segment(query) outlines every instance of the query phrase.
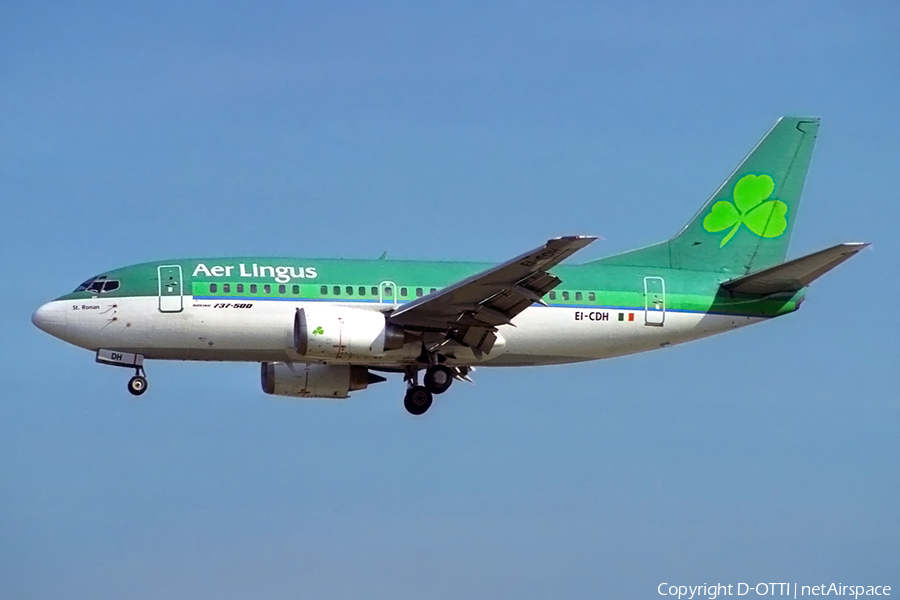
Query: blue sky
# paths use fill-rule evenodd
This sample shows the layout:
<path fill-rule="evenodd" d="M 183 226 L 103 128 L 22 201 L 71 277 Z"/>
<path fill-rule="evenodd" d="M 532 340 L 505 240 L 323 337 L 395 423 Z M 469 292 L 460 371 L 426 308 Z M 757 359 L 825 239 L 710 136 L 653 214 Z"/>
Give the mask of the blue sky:
<path fill-rule="evenodd" d="M 900 8 L 889 2 L 479 3 L 17 3 L 0 20 L 0 241 L 4 267 L 0 391 L 0 598 L 548 598 L 657 597 L 656 585 L 778 581 L 900 586 L 897 358 L 897 190 Z M 580 258 L 595 258 L 665 239 L 681 227 L 780 114 L 821 114 L 823 123 L 790 253 L 795 257 L 844 241 L 872 241 L 873 247 L 815 284 L 801 312 L 767 324 L 664 351 L 590 364 L 539 369 L 477 370 L 475 386 L 455 385 L 422 420 L 405 415 L 397 379 L 338 404 L 277 401 L 261 393 L 256 364 L 149 364 L 151 390 L 137 402 L 125 393 L 126 372 L 94 364 L 92 356 L 35 330 L 30 313 L 105 268 L 168 257 L 243 254 L 412 258 L 505 260 L 555 235 L 602 235 Z"/>

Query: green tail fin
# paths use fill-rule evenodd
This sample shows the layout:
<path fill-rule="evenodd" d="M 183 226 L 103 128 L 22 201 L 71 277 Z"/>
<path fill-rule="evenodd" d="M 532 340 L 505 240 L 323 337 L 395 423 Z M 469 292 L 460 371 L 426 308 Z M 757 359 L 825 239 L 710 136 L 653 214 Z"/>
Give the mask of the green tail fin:
<path fill-rule="evenodd" d="M 666 267 L 740 274 L 744 274 L 780 264 L 786 255 L 820 121 L 818 117 L 782 117 L 731 174 L 684 229 L 668 242 L 601 260 L 606 264 L 619 264 Z"/>

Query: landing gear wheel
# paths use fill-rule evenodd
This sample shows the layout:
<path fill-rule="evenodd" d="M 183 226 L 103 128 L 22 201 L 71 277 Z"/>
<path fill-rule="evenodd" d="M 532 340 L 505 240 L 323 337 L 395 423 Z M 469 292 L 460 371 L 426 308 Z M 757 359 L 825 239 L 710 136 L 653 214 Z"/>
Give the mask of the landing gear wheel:
<path fill-rule="evenodd" d="M 453 374 L 450 368 L 444 365 L 434 365 L 427 370 L 424 377 L 424 386 L 433 394 L 441 394 L 447 391 L 453 382 Z"/>
<path fill-rule="evenodd" d="M 408 390 L 404 399 L 404 406 L 409 413 L 416 416 L 424 414 L 432 405 L 433 397 L 431 392 L 423 386 L 414 386 Z"/>
<path fill-rule="evenodd" d="M 139 396 L 145 392 L 148 386 L 147 379 L 140 375 L 136 375 L 129 380 L 128 385 L 128 390 L 131 394 L 135 396 Z"/>

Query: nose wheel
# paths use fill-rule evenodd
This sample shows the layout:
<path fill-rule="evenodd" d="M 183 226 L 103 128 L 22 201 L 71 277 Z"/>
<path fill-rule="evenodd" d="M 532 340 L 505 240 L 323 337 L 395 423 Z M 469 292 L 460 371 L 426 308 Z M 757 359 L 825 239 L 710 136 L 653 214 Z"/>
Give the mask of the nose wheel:
<path fill-rule="evenodd" d="M 139 354 L 116 350 L 104 349 L 98 349 L 96 355 L 95 362 L 106 365 L 134 369 L 135 374 L 129 381 L 127 387 L 129 393 L 135 396 L 139 396 L 146 392 L 148 385 L 146 374 L 143 367 L 143 363 L 144 359 L 143 355 Z"/>
<path fill-rule="evenodd" d="M 137 370 L 136 375 L 129 380 L 127 387 L 130 393 L 135 396 L 140 396 L 147 390 L 148 384 L 146 377 L 141 370 Z"/>

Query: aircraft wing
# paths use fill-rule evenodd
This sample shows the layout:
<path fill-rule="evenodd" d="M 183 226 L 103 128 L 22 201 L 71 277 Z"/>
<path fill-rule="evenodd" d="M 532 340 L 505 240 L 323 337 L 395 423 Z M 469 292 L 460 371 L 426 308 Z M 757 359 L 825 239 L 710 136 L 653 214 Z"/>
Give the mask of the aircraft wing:
<path fill-rule="evenodd" d="M 496 338 L 494 334 L 497 326 L 511 323 L 514 317 L 536 302 L 543 303 L 542 296 L 562 282 L 547 271 L 598 238 L 587 236 L 568 236 L 550 239 L 543 245 L 500 265 L 479 273 L 441 290 L 405 304 L 389 315 L 389 321 L 411 330 L 428 331 L 446 331 L 449 338 L 488 353 Z"/>

